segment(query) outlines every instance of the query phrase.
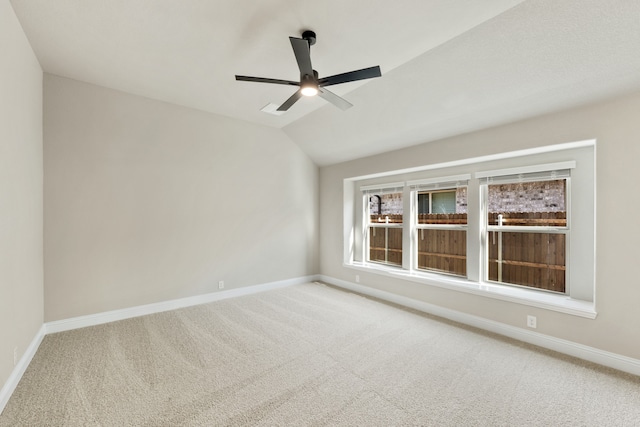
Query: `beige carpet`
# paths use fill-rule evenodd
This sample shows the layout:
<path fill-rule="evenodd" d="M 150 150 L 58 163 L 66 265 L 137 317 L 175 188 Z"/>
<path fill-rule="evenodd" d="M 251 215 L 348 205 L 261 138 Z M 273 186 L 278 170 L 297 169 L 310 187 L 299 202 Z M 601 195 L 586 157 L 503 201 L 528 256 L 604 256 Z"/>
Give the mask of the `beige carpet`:
<path fill-rule="evenodd" d="M 319 284 L 306 284 L 234 299 L 47 336 L 0 418 L 0 426 L 166 426 L 323 426 L 328 425 L 379 426 L 640 426 L 640 377 L 627 375 L 510 340 Z"/>

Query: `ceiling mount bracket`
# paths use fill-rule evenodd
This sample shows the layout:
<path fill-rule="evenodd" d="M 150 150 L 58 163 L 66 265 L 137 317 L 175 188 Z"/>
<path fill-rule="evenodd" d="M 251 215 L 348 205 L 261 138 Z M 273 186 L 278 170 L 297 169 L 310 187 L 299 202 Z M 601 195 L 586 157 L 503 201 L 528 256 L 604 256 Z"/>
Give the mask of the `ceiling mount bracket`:
<path fill-rule="evenodd" d="M 306 30 L 302 32 L 302 39 L 307 40 L 310 46 L 313 46 L 316 42 L 316 33 L 310 30 Z"/>

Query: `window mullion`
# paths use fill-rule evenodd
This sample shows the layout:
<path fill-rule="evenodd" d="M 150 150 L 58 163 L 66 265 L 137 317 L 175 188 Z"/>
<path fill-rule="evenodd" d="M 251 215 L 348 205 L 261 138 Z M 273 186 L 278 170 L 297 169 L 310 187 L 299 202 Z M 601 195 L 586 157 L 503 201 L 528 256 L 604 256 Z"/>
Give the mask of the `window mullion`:
<path fill-rule="evenodd" d="M 484 263 L 486 248 L 484 234 L 484 224 L 486 224 L 486 209 L 488 197 L 481 187 L 478 179 L 470 179 L 467 189 L 467 208 L 468 212 L 467 237 L 467 276 L 469 280 L 476 281 L 485 280 Z"/>
<path fill-rule="evenodd" d="M 403 188 L 403 213 L 404 211 L 402 227 L 402 268 L 408 270 L 412 270 L 413 266 L 413 254 L 412 245 L 414 237 L 413 236 L 413 229 L 412 225 L 414 221 L 413 217 L 416 210 L 416 204 L 411 196 L 411 189 L 408 185 Z"/>

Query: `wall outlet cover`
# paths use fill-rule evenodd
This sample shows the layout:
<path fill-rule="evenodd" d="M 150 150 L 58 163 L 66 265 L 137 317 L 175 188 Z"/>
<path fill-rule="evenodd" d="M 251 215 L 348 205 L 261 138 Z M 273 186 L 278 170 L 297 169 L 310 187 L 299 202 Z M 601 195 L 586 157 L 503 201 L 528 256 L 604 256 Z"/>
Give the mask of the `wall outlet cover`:
<path fill-rule="evenodd" d="M 535 316 L 529 315 L 527 317 L 527 326 L 531 328 L 537 328 L 537 319 Z"/>

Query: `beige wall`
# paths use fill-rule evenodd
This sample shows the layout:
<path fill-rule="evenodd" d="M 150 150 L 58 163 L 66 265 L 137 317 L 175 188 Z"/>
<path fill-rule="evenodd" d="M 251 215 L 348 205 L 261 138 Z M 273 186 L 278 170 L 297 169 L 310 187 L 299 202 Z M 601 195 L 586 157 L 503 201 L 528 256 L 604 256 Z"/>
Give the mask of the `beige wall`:
<path fill-rule="evenodd" d="M 44 92 L 45 258 L 45 320 L 50 321 L 218 291 L 218 281 L 225 280 L 225 290 L 317 274 L 317 253 L 318 169 L 303 152 L 279 130 L 250 124 L 51 75 L 45 74 Z"/>
<path fill-rule="evenodd" d="M 13 353 L 16 347 L 20 358 L 43 323 L 43 268 L 42 231 L 43 217 L 42 198 L 43 194 L 42 149 L 42 71 L 35 57 L 9 2 L 2 0 L 0 4 L 0 114 L 0 389 L 6 381 L 14 367 Z"/>
<path fill-rule="evenodd" d="M 606 102 L 442 140 L 367 158 L 322 168 L 320 172 L 320 221 L 321 239 L 320 264 L 321 274 L 353 282 L 358 273 L 361 284 L 411 297 L 447 308 L 524 328 L 527 314 L 537 315 L 537 332 L 640 359 L 638 327 L 640 323 L 640 286 L 636 269 L 640 226 L 634 219 L 640 208 L 640 193 L 632 190 L 640 180 L 640 170 L 637 166 L 640 155 L 640 94 L 635 94 Z M 352 177 L 515 150 L 597 138 L 596 157 L 596 307 L 599 315 L 593 320 L 406 281 L 350 269 L 342 266 L 343 256 L 342 232 L 343 228 L 343 178 Z"/>

